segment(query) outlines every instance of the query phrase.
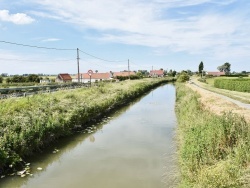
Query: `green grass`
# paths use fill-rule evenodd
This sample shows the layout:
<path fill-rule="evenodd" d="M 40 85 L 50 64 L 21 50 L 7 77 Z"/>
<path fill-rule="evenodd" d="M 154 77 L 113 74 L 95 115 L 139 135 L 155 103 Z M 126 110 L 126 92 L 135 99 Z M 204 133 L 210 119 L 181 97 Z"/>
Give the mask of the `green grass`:
<path fill-rule="evenodd" d="M 244 92 L 232 91 L 223 89 L 215 88 L 214 86 L 214 82 L 218 79 L 222 79 L 219 77 L 211 78 L 207 78 L 206 81 L 206 83 L 199 82 L 196 77 L 192 77 L 192 80 L 193 82 L 201 87 L 213 92 L 221 94 L 236 100 L 240 101 L 244 103 L 250 103 L 250 93 Z M 223 79 L 239 79 L 237 78 L 231 78 L 223 77 Z M 246 79 L 248 78 L 243 78 Z"/>
<path fill-rule="evenodd" d="M 118 83 L 103 83 L 97 87 L 76 89 L 75 90 L 59 91 L 55 93 L 34 95 L 33 97 L 0 100 L 0 170 L 8 168 L 9 165 L 18 165 L 20 160 L 21 160 L 35 151 L 39 150 L 60 137 L 69 135 L 73 133 L 75 128 L 80 126 L 84 128 L 86 127 L 88 122 L 94 119 L 114 108 L 136 97 L 157 86 L 170 80 L 164 79 L 141 79 L 143 80 L 126 81 Z"/>
<path fill-rule="evenodd" d="M 177 98 L 176 111 L 178 119 L 178 131 L 177 131 L 179 146 L 179 162 L 181 171 L 182 179 L 179 187 L 212 187 L 246 187 L 250 186 L 249 181 L 249 172 L 248 168 L 250 163 L 250 126 L 243 118 L 229 112 L 225 112 L 224 116 L 217 116 L 203 109 L 198 99 L 200 97 L 196 93 L 182 85 L 177 85 Z"/>

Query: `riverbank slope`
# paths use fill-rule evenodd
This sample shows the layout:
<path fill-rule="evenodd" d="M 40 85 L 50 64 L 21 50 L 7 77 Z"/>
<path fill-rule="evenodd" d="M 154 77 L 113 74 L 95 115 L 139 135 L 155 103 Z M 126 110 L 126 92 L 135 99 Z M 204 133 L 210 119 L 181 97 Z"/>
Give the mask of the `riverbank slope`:
<path fill-rule="evenodd" d="M 248 187 L 249 183 L 250 145 L 250 135 L 249 137 L 250 126 L 247 114 L 249 114 L 249 110 L 240 108 L 230 102 L 210 93 L 203 93 L 203 90 L 188 84 L 182 84 L 177 86 L 177 97 L 176 110 L 178 121 L 178 128 L 177 133 L 179 149 L 179 161 L 182 179 L 180 187 Z"/>

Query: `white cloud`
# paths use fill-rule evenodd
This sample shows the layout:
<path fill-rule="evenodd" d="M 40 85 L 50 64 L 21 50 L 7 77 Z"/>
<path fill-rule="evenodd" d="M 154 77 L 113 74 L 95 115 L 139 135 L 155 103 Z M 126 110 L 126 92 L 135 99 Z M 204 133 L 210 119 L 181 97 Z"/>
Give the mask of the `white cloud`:
<path fill-rule="evenodd" d="M 51 42 L 60 41 L 62 39 L 56 38 L 47 38 L 49 39 L 44 39 L 40 42 Z"/>
<path fill-rule="evenodd" d="M 29 24 L 35 21 L 34 20 L 34 19 L 23 13 L 9 14 L 9 11 L 7 10 L 0 10 L 0 20 L 3 21 L 7 22 L 11 22 L 15 24 L 21 25 L 25 24 Z"/>
<path fill-rule="evenodd" d="M 140 0 L 84 0 L 80 1 L 74 0 L 69 1 L 67 0 L 54 1 L 48 0 L 31 0 L 36 2 L 44 7 L 44 12 L 33 12 L 38 16 L 56 19 L 72 24 L 86 30 L 93 29 L 100 33 L 93 39 L 102 41 L 145 46 L 151 47 L 168 49 L 174 52 L 185 51 L 191 54 L 198 54 L 207 53 L 221 55 L 220 51 L 231 51 L 235 49 L 234 45 L 239 43 L 238 48 L 250 41 L 250 37 L 246 34 L 250 29 L 248 22 L 248 12 L 236 7 L 232 10 L 226 11 L 220 8 L 231 3 L 238 2 L 235 0 L 222 0 L 219 2 L 216 0 L 154 0 L 150 1 Z M 181 8 L 193 6 L 191 10 L 186 11 Z M 199 11 L 199 6 L 203 7 L 205 11 Z M 85 37 L 91 38 L 91 33 L 88 37 L 85 31 Z M 177 14 L 173 17 L 172 12 Z M 185 14 L 178 14 L 184 11 Z"/>

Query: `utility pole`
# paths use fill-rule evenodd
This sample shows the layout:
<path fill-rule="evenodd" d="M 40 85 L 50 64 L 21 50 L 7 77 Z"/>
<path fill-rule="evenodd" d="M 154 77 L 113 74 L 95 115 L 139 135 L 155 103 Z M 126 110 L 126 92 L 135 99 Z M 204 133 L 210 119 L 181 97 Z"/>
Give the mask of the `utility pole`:
<path fill-rule="evenodd" d="M 129 58 L 128 61 L 128 69 L 129 81 L 130 79 L 130 69 L 129 62 Z"/>
<path fill-rule="evenodd" d="M 80 60 L 79 55 L 79 49 L 77 47 L 77 60 L 78 74 L 78 83 L 80 83 L 80 76 L 79 63 L 79 58 Z"/>

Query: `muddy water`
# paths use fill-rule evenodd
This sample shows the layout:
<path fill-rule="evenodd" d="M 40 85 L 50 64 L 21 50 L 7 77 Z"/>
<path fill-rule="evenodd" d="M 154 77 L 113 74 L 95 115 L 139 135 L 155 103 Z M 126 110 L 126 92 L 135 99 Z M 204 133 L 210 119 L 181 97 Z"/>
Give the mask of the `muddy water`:
<path fill-rule="evenodd" d="M 26 177 L 14 176 L 0 179 L 0 187 L 51 188 L 79 188 L 83 187 L 90 188 L 154 188 L 169 187 L 173 186 L 173 177 L 176 172 L 175 161 L 175 157 L 174 130 L 176 126 L 176 119 L 174 111 L 175 99 L 175 89 L 173 85 L 166 85 L 158 88 L 108 117 L 101 123 L 96 123 L 92 133 L 80 133 L 72 137 L 63 140 L 53 146 L 34 159 L 30 159 L 33 176 L 27 175 Z M 54 152 L 56 147 L 59 152 Z M 38 166 L 43 170 L 37 170 Z"/>

